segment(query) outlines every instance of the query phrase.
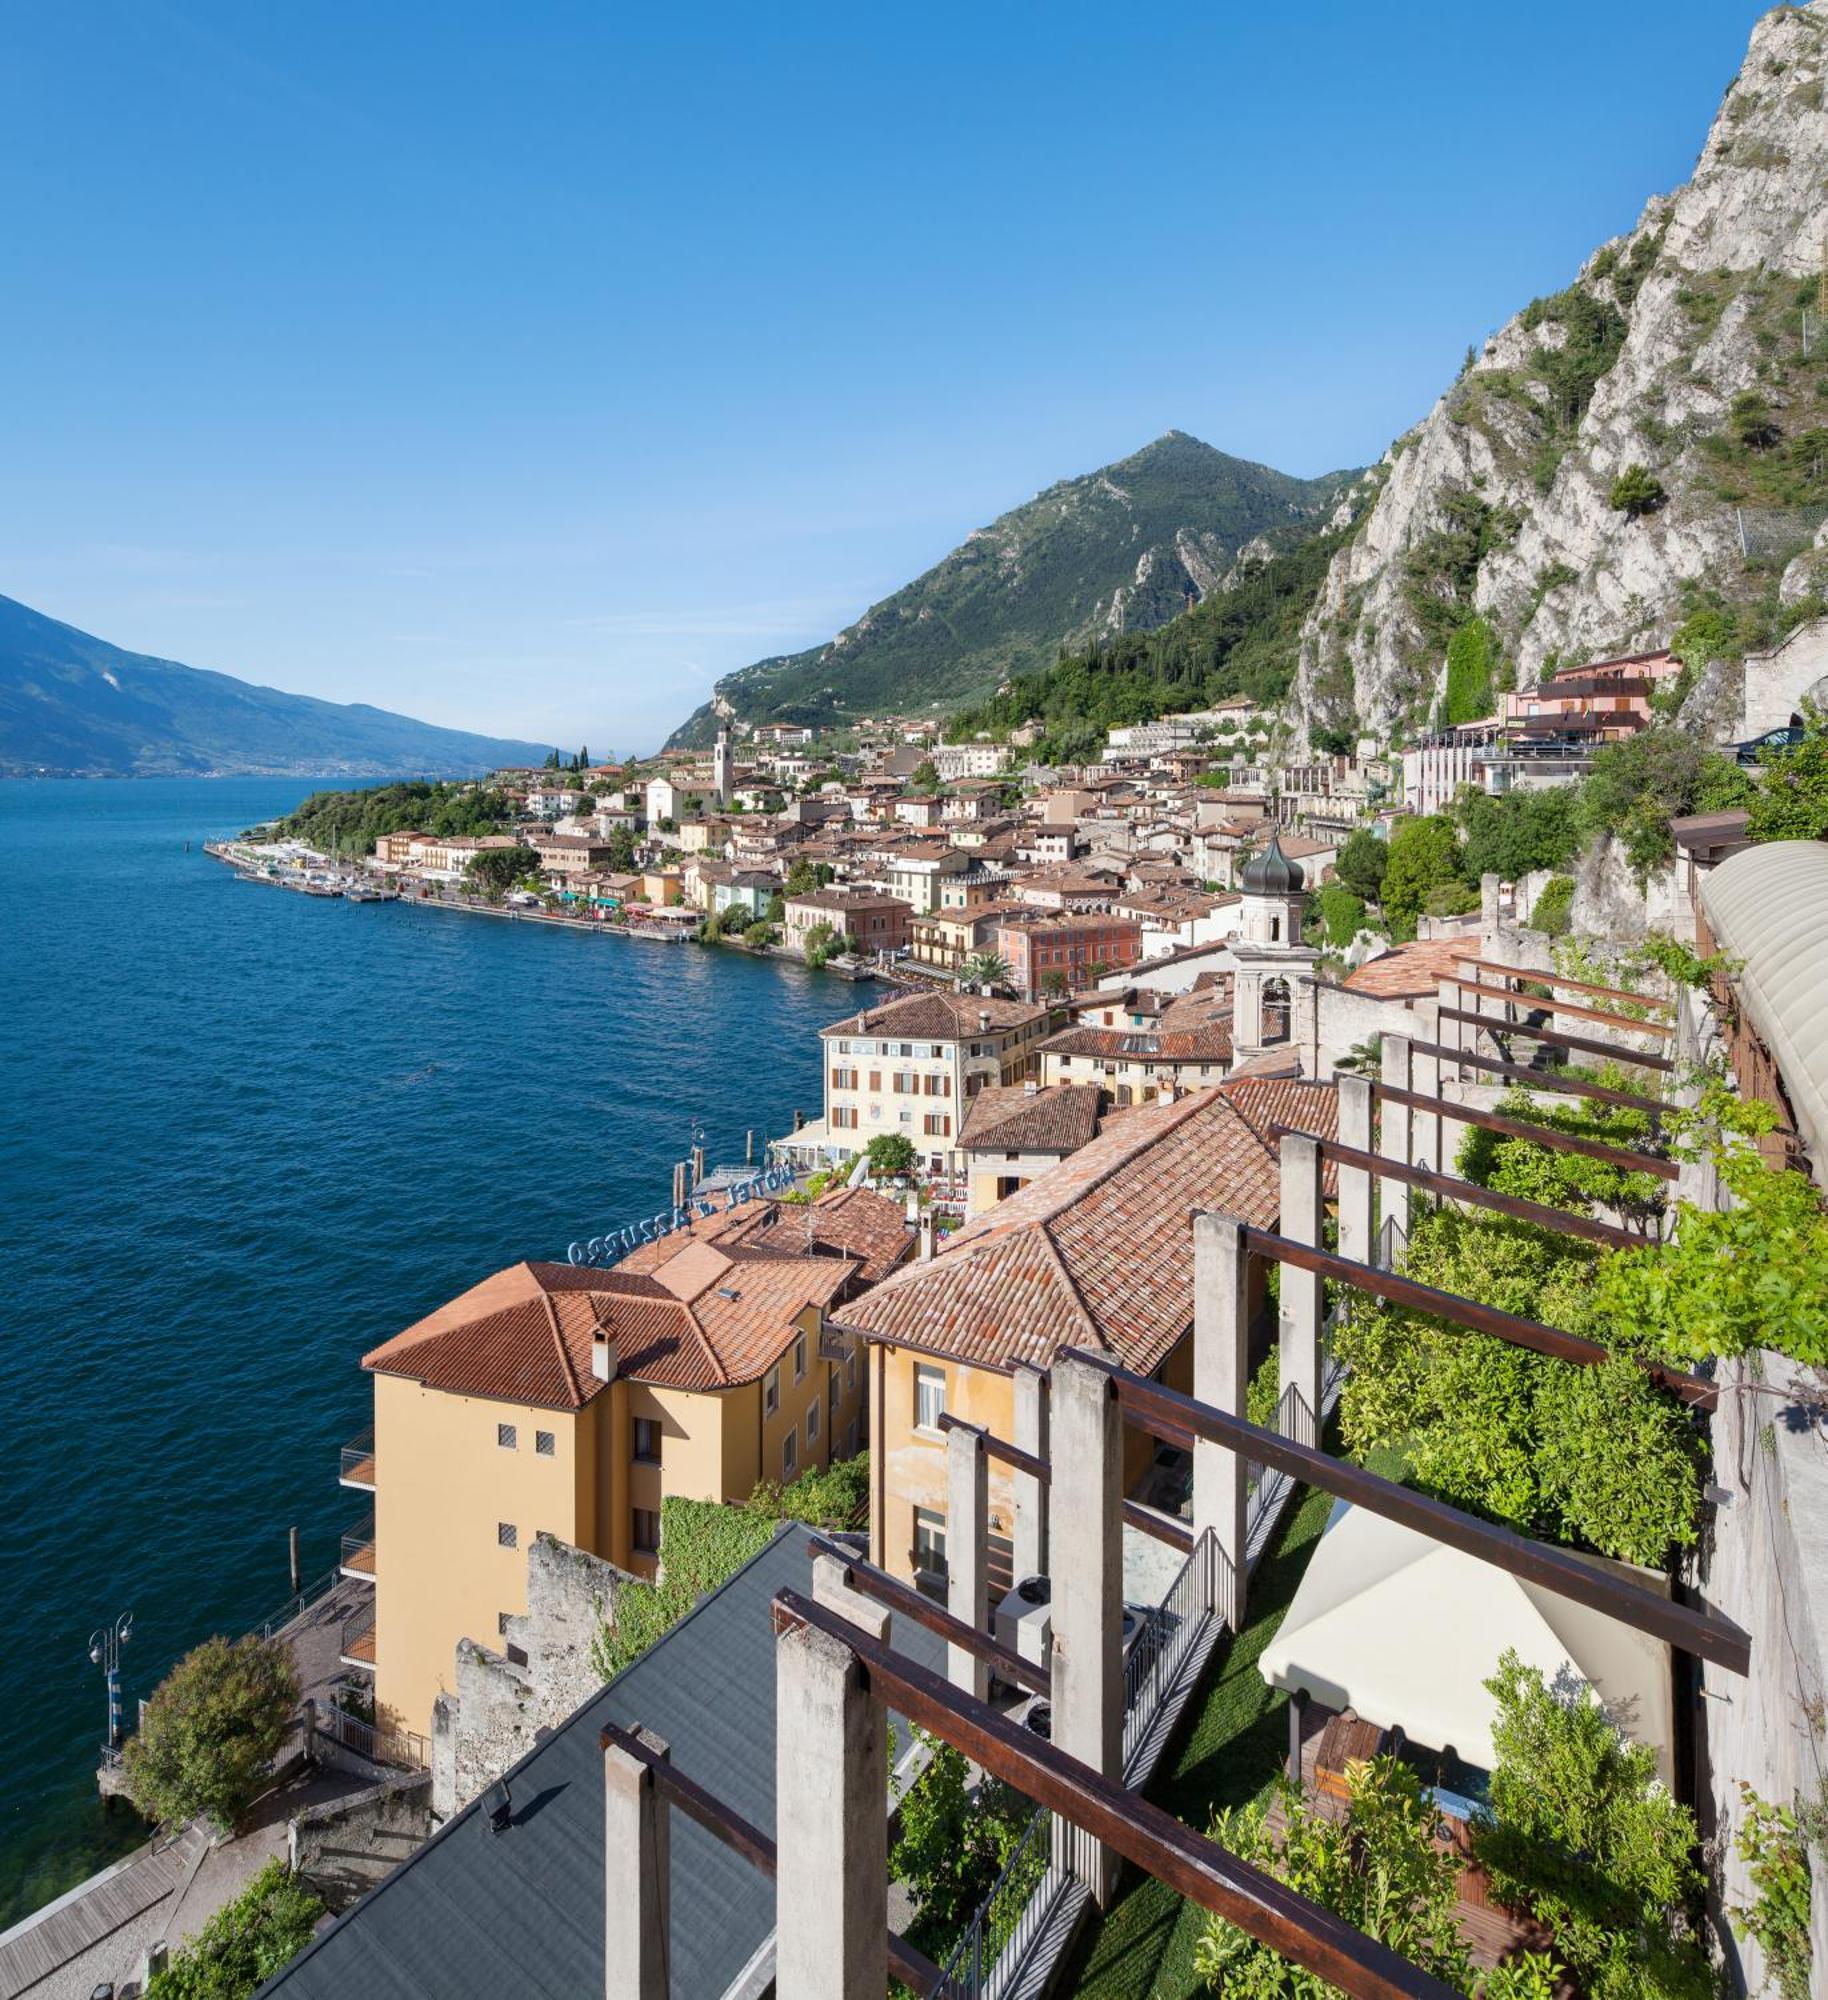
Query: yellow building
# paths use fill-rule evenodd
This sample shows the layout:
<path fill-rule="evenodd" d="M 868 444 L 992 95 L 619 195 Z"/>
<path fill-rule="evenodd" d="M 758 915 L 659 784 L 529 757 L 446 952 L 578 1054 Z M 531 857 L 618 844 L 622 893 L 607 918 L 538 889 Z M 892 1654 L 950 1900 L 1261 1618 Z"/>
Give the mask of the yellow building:
<path fill-rule="evenodd" d="M 973 1099 L 959 1142 L 967 1179 L 967 1218 L 974 1219 L 1010 1197 L 1089 1142 L 1098 1130 L 1104 1093 L 1094 1084 L 1065 1084 L 1044 1088 L 1031 1080 L 1019 1086 L 982 1088 Z"/>
<path fill-rule="evenodd" d="M 451 1685 L 457 1641 L 497 1645 L 510 1616 L 525 1612 L 526 1549 L 541 1530 L 641 1575 L 655 1570 L 664 1497 L 741 1501 L 763 1480 L 784 1480 L 857 1451 L 868 1437 L 862 1358 L 824 1333 L 826 1313 L 864 1284 L 885 1274 L 911 1247 L 900 1207 L 866 1189 L 842 1189 L 808 1207 L 751 1201 L 640 1248 L 611 1270 L 522 1262 L 492 1276 L 363 1357 L 374 1380 L 373 1442 L 356 1468 L 375 1495 L 373 1528 L 346 1541 L 345 1570 L 374 1580 L 373 1632 L 351 1657 L 373 1667 L 380 1727 L 427 1736 L 434 1697 Z"/>
<path fill-rule="evenodd" d="M 1193 1302 L 1192 1213 L 1220 1209 L 1263 1229 L 1276 1226 L 1280 1197 L 1279 1124 L 1331 1138 L 1337 1129 L 1333 1087 L 1289 1079 L 1249 1079 L 1126 1113 L 1035 1181 L 965 1226 L 936 1257 L 901 1269 L 835 1314 L 841 1326 L 869 1344 L 873 1560 L 933 1592 L 943 1587 L 946 1559 L 946 1446 L 938 1418 L 947 1412 L 1012 1439 L 1014 1368 L 1024 1362 L 1045 1371 L 1064 1347 L 1105 1353 L 1137 1372 L 1190 1391 Z M 992 1587 L 1007 1583 L 1011 1498 L 1008 1469 L 991 1462 Z M 1144 1484 L 1156 1456 L 1154 1439 L 1132 1428 L 1126 1438 L 1126 1493 Z M 1254 1348 L 1267 1353 L 1270 1316 L 1260 1313 Z"/>

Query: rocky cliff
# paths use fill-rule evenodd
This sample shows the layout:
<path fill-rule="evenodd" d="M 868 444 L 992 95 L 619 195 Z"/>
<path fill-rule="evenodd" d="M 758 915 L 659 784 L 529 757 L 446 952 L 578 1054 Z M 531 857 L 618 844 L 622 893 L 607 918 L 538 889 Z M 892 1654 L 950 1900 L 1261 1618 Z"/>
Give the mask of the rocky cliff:
<path fill-rule="evenodd" d="M 1828 0 L 1765 15 L 1686 187 L 1650 201 L 1632 232 L 1597 249 L 1564 292 L 1533 302 L 1474 352 L 1458 380 L 1383 462 L 1383 488 L 1356 537 L 1336 558 L 1302 632 L 1296 696 L 1304 728 L 1403 735 L 1424 725 L 1443 693 L 1446 649 L 1459 628 L 1483 617 L 1503 680 L 1529 681 L 1561 662 L 1651 649 L 1704 613 L 1695 650 L 1735 658 L 1817 611 L 1828 588 L 1828 281 L 1823 278 L 1828 222 Z"/>

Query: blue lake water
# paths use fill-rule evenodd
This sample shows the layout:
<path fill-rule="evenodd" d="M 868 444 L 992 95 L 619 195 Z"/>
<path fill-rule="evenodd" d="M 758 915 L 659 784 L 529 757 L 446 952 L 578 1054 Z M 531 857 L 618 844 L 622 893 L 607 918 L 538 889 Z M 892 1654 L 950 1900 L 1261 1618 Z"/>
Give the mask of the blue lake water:
<path fill-rule="evenodd" d="M 362 1498 L 335 1485 L 337 1445 L 368 1421 L 363 1350 L 509 1260 L 561 1256 L 572 1239 L 656 1212 L 699 1124 L 712 1160 L 742 1160 L 745 1132 L 779 1135 L 821 1102 L 816 1029 L 855 1007 L 857 994 L 829 977 L 733 954 L 385 905 L 348 905 L 240 883 L 199 844 L 288 809 L 314 786 L 303 780 L 0 782 L 0 1727 L 0 1928 L 140 1834 L 132 1814 L 96 1804 L 92 1773 L 105 1722 L 103 1681 L 86 1654 L 91 1630 L 128 1608 L 137 1622 L 125 1659 L 129 1711 L 179 1653 L 212 1631 L 242 1631 L 288 1596 L 287 1527 L 300 1526 L 307 1578 L 327 1570 Z"/>

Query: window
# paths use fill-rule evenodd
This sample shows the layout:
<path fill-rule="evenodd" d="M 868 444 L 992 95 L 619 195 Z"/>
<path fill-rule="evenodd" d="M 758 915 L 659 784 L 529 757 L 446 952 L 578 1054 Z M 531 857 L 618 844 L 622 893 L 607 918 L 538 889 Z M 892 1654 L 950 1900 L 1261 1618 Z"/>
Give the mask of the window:
<path fill-rule="evenodd" d="M 497 1443 L 500 1448 L 512 1450 L 517 1447 L 517 1430 L 515 1425 L 506 1423 L 497 1423 Z"/>
<path fill-rule="evenodd" d="M 930 1113 L 925 1115 L 923 1122 L 923 1130 L 927 1136 L 951 1136 L 951 1119 L 949 1113 Z"/>
<path fill-rule="evenodd" d="M 556 1448 L 555 1435 L 552 1431 L 536 1430 L 536 1454 L 542 1456 L 551 1457 L 555 1456 Z"/>
<path fill-rule="evenodd" d="M 915 1409 L 916 1429 L 936 1433 L 940 1428 L 940 1419 L 946 1409 L 946 1377 L 943 1368 L 921 1364 L 915 1364 Z"/>
<path fill-rule="evenodd" d="M 637 1552 L 645 1554 L 658 1554 L 660 1542 L 660 1517 L 657 1511 L 635 1507 L 632 1511 L 632 1544 Z"/>
<path fill-rule="evenodd" d="M 943 1582 L 947 1572 L 945 1516 L 941 1513 L 917 1507 L 914 1511 L 914 1569 L 923 1584 Z"/>
<path fill-rule="evenodd" d="M 779 1408 L 779 1370 L 778 1365 L 768 1370 L 764 1378 L 763 1389 L 764 1415 L 773 1415 Z"/>
<path fill-rule="evenodd" d="M 808 1407 L 806 1419 L 807 1440 L 809 1449 L 817 1442 L 820 1430 L 821 1405 L 816 1398 Z"/>
<path fill-rule="evenodd" d="M 793 1379 L 796 1384 L 803 1380 L 806 1372 L 807 1354 L 806 1336 L 802 1333 L 795 1341 L 793 1349 Z"/>
<path fill-rule="evenodd" d="M 895 1093 L 907 1095 L 917 1094 L 920 1086 L 920 1081 L 916 1073 L 909 1071 L 895 1071 L 892 1078 L 892 1086 Z"/>
<path fill-rule="evenodd" d="M 497 1533 L 499 1547 L 514 1549 L 518 1547 L 518 1530 L 514 1523 L 498 1522 Z"/>
<path fill-rule="evenodd" d="M 859 1122 L 859 1109 L 854 1106 L 834 1106 L 831 1113 L 831 1123 L 834 1129 L 856 1129 Z"/>
<path fill-rule="evenodd" d="M 633 1420 L 633 1457 L 639 1463 L 659 1464 L 662 1453 L 662 1430 L 659 1420 L 637 1416 Z"/>
<path fill-rule="evenodd" d="M 782 1450 L 782 1475 L 784 1481 L 791 1481 L 797 1473 L 797 1451 L 798 1435 L 796 1429 L 789 1429 L 784 1436 Z"/>

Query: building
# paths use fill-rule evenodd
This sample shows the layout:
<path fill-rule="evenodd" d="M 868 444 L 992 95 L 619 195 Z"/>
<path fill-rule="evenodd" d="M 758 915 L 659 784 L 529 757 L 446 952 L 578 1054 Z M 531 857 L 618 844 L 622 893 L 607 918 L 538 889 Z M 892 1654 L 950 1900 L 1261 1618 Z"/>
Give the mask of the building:
<path fill-rule="evenodd" d="M 719 726 L 713 753 L 712 787 L 717 803 L 727 808 L 732 799 L 734 787 L 732 757 L 728 727 Z"/>
<path fill-rule="evenodd" d="M 993 777 L 1007 769 L 1011 759 L 1007 747 L 989 742 L 975 741 L 965 743 L 936 745 L 931 752 L 932 760 L 942 780 L 949 783 L 964 779 Z"/>
<path fill-rule="evenodd" d="M 683 795 L 669 777 L 657 776 L 648 781 L 645 788 L 645 810 L 649 827 L 658 828 L 665 822 L 674 821 L 678 818 Z"/>
<path fill-rule="evenodd" d="M 967 1174 L 967 1213 L 972 1219 L 1014 1194 L 1096 1136 L 1102 1105 L 1102 1091 L 1094 1084 L 1040 1085 L 1031 1081 L 1018 1086 L 981 1088 L 973 1099 L 958 1143 Z"/>
<path fill-rule="evenodd" d="M 1286 855 L 1275 832 L 1266 848 L 1246 862 L 1239 876 L 1243 913 L 1238 934 L 1227 947 L 1234 967 L 1232 989 L 1234 1062 L 1249 1063 L 1269 1049 L 1300 1041 L 1304 1013 L 1310 1017 L 1314 1001 L 1311 974 L 1319 953 L 1301 941 L 1306 900 L 1304 868 Z"/>
<path fill-rule="evenodd" d="M 950 1412 L 1005 1439 L 1014 1438 L 1013 1375 L 1019 1364 L 1046 1370 L 1063 1348 L 1090 1348 L 1136 1371 L 1190 1389 L 1194 1209 L 1221 1209 L 1265 1230 L 1276 1226 L 1280 1205 L 1279 1123 L 1332 1138 L 1337 1104 L 1331 1085 L 1248 1079 L 1126 1114 L 1036 1180 L 967 1225 L 932 1259 L 906 1266 L 835 1314 L 844 1329 L 868 1342 L 872 1435 L 872 1560 L 931 1591 L 943 1588 L 946 1563 L 946 1435 L 938 1419 Z M 1154 1440 L 1128 1432 L 1125 1491 L 1134 1491 L 1154 1459 Z M 1010 1521 L 1013 1505 L 1006 1467 L 991 1466 L 992 1521 Z M 1008 1572 L 1007 1540 L 992 1549 Z"/>
<path fill-rule="evenodd" d="M 1095 1005 L 1083 1011 L 1080 1021 L 1048 1039 L 1041 1048 L 1043 1082 L 1050 1085 L 1093 1084 L 1119 1108 L 1148 1103 L 1214 1085 L 1228 1076 L 1234 1058 L 1230 980 L 1209 973 L 1189 992 L 1164 997 L 1139 987 L 1117 995 L 1099 995 Z"/>
<path fill-rule="evenodd" d="M 1027 906 L 1008 899 L 942 909 L 931 915 L 912 919 L 912 956 L 917 963 L 942 972 L 958 973 L 975 955 L 994 952 L 996 928 L 1005 918 L 1027 914 Z"/>
<path fill-rule="evenodd" d="M 348 1571 L 373 1578 L 375 1703 L 383 1728 L 425 1734 L 460 1638 L 494 1639 L 524 1606 L 525 1552 L 540 1531 L 641 1574 L 654 1569 L 662 1498 L 745 1499 L 760 1479 L 782 1479 L 854 1452 L 865 1434 L 860 1365 L 827 1359 L 819 1338 L 827 1309 L 905 1255 L 909 1240 L 899 1206 L 869 1191 L 847 1189 L 790 1217 L 774 1202 L 745 1203 L 643 1246 L 611 1270 L 525 1261 L 489 1277 L 363 1357 L 375 1390 L 368 1480 L 375 1496 L 372 1539 L 344 1553 Z"/>
<path fill-rule="evenodd" d="M 609 842 L 581 835 L 540 832 L 534 836 L 533 847 L 543 872 L 564 881 L 608 867 L 615 851 Z"/>
<path fill-rule="evenodd" d="M 821 1032 L 825 1071 L 824 1118 L 778 1144 L 802 1158 L 824 1162 L 857 1156 L 878 1134 L 897 1133 L 909 1138 L 928 1174 L 948 1172 L 972 1098 L 983 1087 L 1020 1083 L 1038 1074 L 1038 1048 L 1056 1018 L 1049 1008 L 987 996 L 920 991 L 842 1019 Z"/>
<path fill-rule="evenodd" d="M 896 897 L 872 890 L 825 887 L 785 899 L 785 941 L 789 948 L 804 953 L 810 933 L 825 924 L 844 942 L 844 949 L 866 956 L 901 952 L 910 945 L 912 913 L 907 903 Z"/>
<path fill-rule="evenodd" d="M 1105 974 L 1132 966 L 1141 956 L 1142 926 L 1133 920 L 1093 913 L 1065 913 L 1005 920 L 995 929 L 995 949 L 1010 969 L 1010 984 L 1019 995 L 1032 1000 L 1046 993 L 1062 995 L 1096 983 Z"/>
<path fill-rule="evenodd" d="M 947 879 L 966 873 L 978 865 L 974 857 L 953 848 L 933 843 L 909 842 L 904 845 L 880 847 L 873 851 L 871 874 L 887 892 L 905 901 L 917 915 L 926 915 L 940 907 L 942 887 Z"/>

